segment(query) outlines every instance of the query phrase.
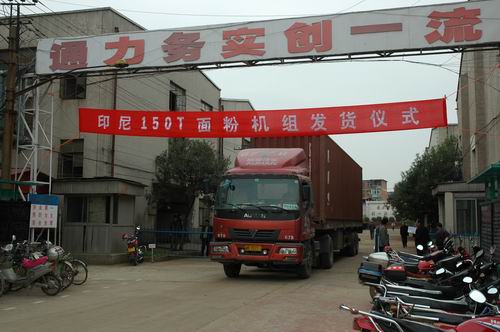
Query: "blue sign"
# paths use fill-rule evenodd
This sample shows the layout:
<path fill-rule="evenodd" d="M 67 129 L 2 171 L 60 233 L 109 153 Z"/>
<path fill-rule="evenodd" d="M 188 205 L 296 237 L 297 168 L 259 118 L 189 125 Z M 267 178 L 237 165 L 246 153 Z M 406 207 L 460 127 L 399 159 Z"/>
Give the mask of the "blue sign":
<path fill-rule="evenodd" d="M 32 204 L 45 205 L 59 205 L 59 197 L 55 195 L 39 194 L 29 194 L 28 197 L 28 202 L 29 200 Z"/>

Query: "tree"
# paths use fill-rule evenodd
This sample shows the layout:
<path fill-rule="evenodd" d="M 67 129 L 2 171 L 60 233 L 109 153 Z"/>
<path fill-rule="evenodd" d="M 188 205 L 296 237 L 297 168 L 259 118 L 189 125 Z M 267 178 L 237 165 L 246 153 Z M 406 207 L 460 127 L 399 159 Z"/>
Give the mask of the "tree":
<path fill-rule="evenodd" d="M 168 201 L 170 195 L 180 195 L 185 197 L 190 209 L 195 198 L 201 192 L 207 194 L 215 192 L 221 177 L 228 167 L 229 163 L 229 159 L 219 157 L 208 141 L 200 140 L 174 139 L 170 141 L 169 149 L 165 151 L 157 157 L 157 167 L 156 176 L 158 183 L 154 186 L 153 195 L 160 207 L 164 206 Z"/>
<path fill-rule="evenodd" d="M 440 146 L 429 148 L 421 155 L 417 155 L 409 170 L 402 173 L 402 180 L 395 185 L 394 193 L 389 202 L 395 209 L 397 219 L 423 220 L 426 216 L 432 221 L 437 221 L 438 217 L 438 211 L 437 198 L 432 196 L 432 188 L 441 183 L 462 180 L 462 157 L 457 138 L 453 137 L 448 137 Z"/>

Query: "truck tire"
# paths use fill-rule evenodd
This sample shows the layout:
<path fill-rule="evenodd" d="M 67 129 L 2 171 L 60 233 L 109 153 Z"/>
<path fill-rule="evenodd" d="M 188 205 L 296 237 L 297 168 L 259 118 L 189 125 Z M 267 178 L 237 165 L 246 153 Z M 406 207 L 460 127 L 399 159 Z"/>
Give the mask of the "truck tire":
<path fill-rule="evenodd" d="M 359 239 L 356 233 L 353 234 L 355 235 L 353 235 L 349 245 L 346 248 L 345 246 L 344 252 L 346 256 L 352 257 L 357 255 L 359 250 Z"/>
<path fill-rule="evenodd" d="M 224 272 L 228 278 L 238 278 L 241 270 L 241 264 L 233 263 L 223 263 Z"/>
<path fill-rule="evenodd" d="M 314 257 L 310 244 L 309 244 L 305 246 L 305 257 L 302 263 L 298 266 L 297 271 L 298 276 L 303 279 L 307 279 L 311 276 L 312 272 Z"/>
<path fill-rule="evenodd" d="M 320 238 L 320 253 L 319 257 L 320 263 L 320 267 L 324 269 L 331 269 L 333 265 L 334 261 L 333 242 L 332 238 L 328 235 L 325 235 Z"/>

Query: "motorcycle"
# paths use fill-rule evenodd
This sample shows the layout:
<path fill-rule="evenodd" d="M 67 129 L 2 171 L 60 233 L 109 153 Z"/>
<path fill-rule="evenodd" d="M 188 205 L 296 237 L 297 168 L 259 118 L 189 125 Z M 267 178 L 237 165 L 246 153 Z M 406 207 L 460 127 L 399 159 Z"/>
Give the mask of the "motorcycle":
<path fill-rule="evenodd" d="M 57 295 L 62 290 L 62 284 L 60 278 L 52 272 L 52 264 L 48 260 L 48 256 L 43 256 L 37 259 L 33 259 L 23 258 L 20 267 L 18 267 L 22 274 L 17 273 L 14 269 L 13 248 L 13 243 L 15 240 L 15 236 L 12 237 L 12 242 L 1 249 L 2 252 L 0 266 L 0 273 L 5 284 L 5 291 L 16 291 L 23 288 L 36 286 L 41 288 L 46 295 L 53 296 Z"/>
<path fill-rule="evenodd" d="M 140 226 L 137 226 L 135 230 L 134 235 L 129 235 L 125 233 L 122 235 L 122 239 L 127 241 L 128 262 L 132 265 L 137 265 L 144 262 L 144 258 L 145 246 L 140 246 L 138 237 L 140 230 Z"/>
<path fill-rule="evenodd" d="M 63 248 L 59 246 L 54 245 L 49 241 L 44 241 L 40 243 L 33 243 L 28 246 L 27 252 L 32 252 L 28 255 L 36 259 L 44 256 L 48 256 L 48 260 L 52 265 L 52 269 L 55 274 L 59 276 L 62 281 L 62 286 L 63 290 L 69 287 L 74 282 L 75 270 L 71 262 L 66 259 L 66 255 Z"/>
<path fill-rule="evenodd" d="M 444 312 L 421 312 L 417 315 L 411 314 L 403 310 L 399 310 L 395 317 L 389 314 L 379 311 L 365 312 L 343 305 L 339 306 L 340 310 L 348 311 L 359 317 L 354 318 L 353 327 L 354 330 L 385 332 L 395 331 L 400 332 L 410 332 L 414 331 L 425 332 L 440 332 L 445 331 L 468 332 L 497 332 L 500 328 L 499 312 L 498 307 L 487 303 L 487 298 L 483 293 L 477 290 L 472 290 L 468 296 L 471 301 L 475 303 L 475 307 L 474 314 L 463 317 L 465 315 L 454 315 Z M 475 314 L 477 307 L 484 304 L 489 309 L 478 315 Z"/>

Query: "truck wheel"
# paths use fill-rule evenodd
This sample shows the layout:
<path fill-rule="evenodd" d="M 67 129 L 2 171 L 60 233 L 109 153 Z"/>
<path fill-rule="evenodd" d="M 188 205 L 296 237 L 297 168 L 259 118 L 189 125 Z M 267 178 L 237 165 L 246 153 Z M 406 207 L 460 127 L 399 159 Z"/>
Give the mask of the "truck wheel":
<path fill-rule="evenodd" d="M 224 271 L 227 277 L 232 278 L 238 278 L 241 270 L 241 264 L 231 263 L 224 263 L 223 265 Z"/>
<path fill-rule="evenodd" d="M 359 239 L 356 233 L 354 235 L 351 240 L 351 243 L 346 247 L 344 251 L 346 256 L 352 257 L 357 255 L 359 250 Z"/>
<path fill-rule="evenodd" d="M 332 268 L 334 261 L 333 245 L 333 241 L 331 237 L 327 235 L 321 238 L 320 239 L 320 246 L 321 250 L 325 250 L 326 248 L 326 252 L 320 252 L 319 258 L 320 260 L 320 267 L 324 269 L 328 269 Z"/>
<path fill-rule="evenodd" d="M 298 276 L 303 279 L 306 279 L 310 277 L 312 273 L 313 260 L 314 260 L 313 254 L 310 245 L 305 246 L 306 253 L 305 251 L 305 256 L 306 256 L 301 265 L 298 266 L 297 271 Z"/>

